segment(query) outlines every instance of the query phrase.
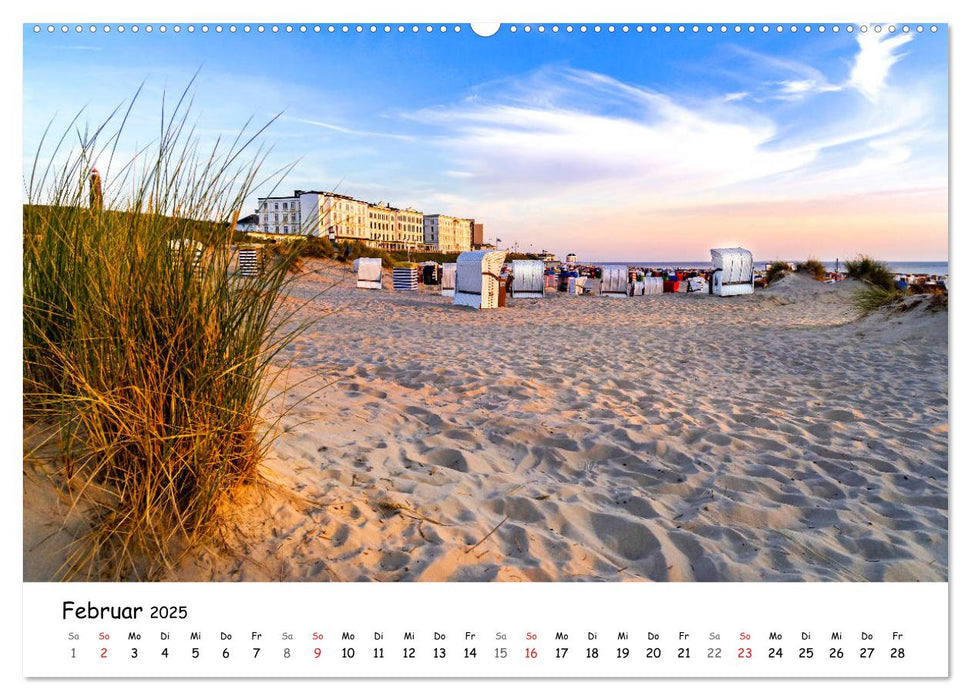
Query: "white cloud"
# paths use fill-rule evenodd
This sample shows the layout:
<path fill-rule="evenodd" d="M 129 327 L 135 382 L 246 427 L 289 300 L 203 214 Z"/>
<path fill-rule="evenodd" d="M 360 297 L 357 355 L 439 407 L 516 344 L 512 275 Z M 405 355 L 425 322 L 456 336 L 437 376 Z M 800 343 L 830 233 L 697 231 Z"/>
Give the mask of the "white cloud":
<path fill-rule="evenodd" d="M 413 118 L 447 131 L 441 145 L 451 153 L 459 171 L 470 174 L 465 180 L 497 197 L 563 197 L 565 207 L 595 187 L 601 200 L 656 201 L 678 194 L 757 178 L 805 165 L 813 156 L 805 148 L 797 151 L 776 150 L 766 145 L 776 134 L 773 123 L 746 110 L 726 112 L 722 103 L 719 115 L 702 107 L 690 108 L 663 94 L 628 84 L 600 74 L 571 70 L 544 73 L 555 88 L 538 90 L 544 99 L 523 103 L 486 99 L 420 111 Z M 503 95 L 519 95 L 519 86 L 511 85 L 497 91 Z M 525 80 L 532 85 L 535 75 Z"/>
<path fill-rule="evenodd" d="M 424 143 L 443 163 L 450 200 L 442 203 L 459 211 L 472 208 L 504 230 L 528 230 L 552 234 L 566 230 L 596 230 L 614 217 L 639 218 L 673 207 L 688 211 L 714 201 L 764 201 L 836 196 L 898 188 L 910 180 L 923 187 L 940 186 L 940 174 L 915 155 L 921 153 L 928 133 L 928 94 L 915 86 L 893 88 L 879 104 L 855 100 L 793 129 L 790 124 L 773 120 L 773 111 L 747 99 L 745 92 L 702 99 L 688 95 L 671 95 L 592 72 L 548 67 L 517 78 L 476 87 L 476 98 L 437 106 L 400 116 L 420 122 L 431 134 Z M 807 68 L 785 88 L 795 94 L 846 91 Z"/>
<path fill-rule="evenodd" d="M 886 83 L 891 68 L 904 55 L 896 50 L 912 40 L 912 35 L 902 33 L 895 36 L 887 34 L 879 34 L 873 31 L 856 35 L 859 48 L 846 85 L 857 89 L 872 102 L 877 100 Z"/>
<path fill-rule="evenodd" d="M 802 99 L 817 93 L 839 91 L 842 87 L 829 81 L 821 71 L 810 65 L 796 60 L 766 54 L 739 46 L 731 46 L 733 51 L 752 64 L 755 73 L 769 79 L 753 90 L 755 100 L 782 100 L 789 101 Z"/>
<path fill-rule="evenodd" d="M 799 98 L 812 94 L 827 92 L 835 92 L 843 89 L 839 86 L 833 85 L 827 82 L 822 82 L 812 79 L 800 79 L 798 80 L 787 80 L 777 83 L 780 90 L 780 94 L 776 96 L 782 99 Z"/>

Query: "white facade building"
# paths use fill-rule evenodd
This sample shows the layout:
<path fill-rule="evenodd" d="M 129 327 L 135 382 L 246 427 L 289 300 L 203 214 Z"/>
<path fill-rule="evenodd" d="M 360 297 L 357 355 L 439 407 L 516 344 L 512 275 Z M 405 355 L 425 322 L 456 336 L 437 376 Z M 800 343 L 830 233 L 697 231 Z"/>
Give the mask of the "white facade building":
<path fill-rule="evenodd" d="M 395 241 L 396 235 L 395 215 L 397 211 L 382 201 L 376 204 L 368 204 L 368 218 L 369 238 L 381 247 L 390 247 Z"/>
<path fill-rule="evenodd" d="M 268 197 L 258 199 L 259 233 L 282 235 L 326 236 L 338 239 L 371 240 L 368 224 L 368 204 L 352 198 L 330 192 L 296 190 L 293 197 Z"/>
<path fill-rule="evenodd" d="M 430 250 L 442 252 L 464 252 L 472 249 L 473 220 L 443 215 L 425 215 L 413 208 L 398 209 L 385 202 L 371 204 L 343 195 L 330 192 L 296 190 L 293 196 L 267 197 L 258 199 L 258 233 L 273 235 L 325 236 L 335 240 L 358 240 L 377 247 L 394 250 Z"/>
<path fill-rule="evenodd" d="M 463 252 L 472 250 L 472 220 L 459 218 L 440 214 L 424 215 L 424 240 L 425 246 L 439 252 Z"/>
<path fill-rule="evenodd" d="M 300 196 L 296 192 L 294 197 L 274 197 L 262 198 L 258 199 L 259 231 L 264 233 L 292 235 L 300 233 L 301 224 L 300 209 Z"/>
<path fill-rule="evenodd" d="M 422 249 L 424 243 L 424 214 L 412 208 L 396 210 L 395 225 L 397 239 L 406 250 Z"/>

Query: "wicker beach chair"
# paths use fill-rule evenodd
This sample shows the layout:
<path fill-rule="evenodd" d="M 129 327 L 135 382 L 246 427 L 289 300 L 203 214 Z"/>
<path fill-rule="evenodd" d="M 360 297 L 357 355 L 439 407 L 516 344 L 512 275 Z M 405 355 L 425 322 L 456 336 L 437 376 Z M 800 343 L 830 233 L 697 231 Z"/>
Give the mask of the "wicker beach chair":
<path fill-rule="evenodd" d="M 723 297 L 754 293 L 754 267 L 752 253 L 748 250 L 741 248 L 720 248 L 711 250 L 712 260 L 712 274 L 709 289 L 710 294 Z"/>
<path fill-rule="evenodd" d="M 687 279 L 687 293 L 704 292 L 707 288 L 707 284 L 705 279 L 700 276 L 694 276 Z"/>
<path fill-rule="evenodd" d="M 459 254 L 456 264 L 456 278 L 453 304 L 482 309 L 499 307 L 499 303 L 502 266 L 506 255 L 505 251 L 473 251 Z"/>
<path fill-rule="evenodd" d="M 627 265 L 607 265 L 602 268 L 603 272 L 602 279 L 601 295 L 611 297 L 628 297 L 629 270 Z"/>
<path fill-rule="evenodd" d="M 169 252 L 173 265 L 178 266 L 187 263 L 191 263 L 192 269 L 196 274 L 200 274 L 200 268 L 203 250 L 203 246 L 200 242 L 187 238 L 185 239 L 173 239 L 169 241 Z"/>
<path fill-rule="evenodd" d="M 456 273 L 456 263 L 443 263 L 442 267 L 441 296 L 451 297 L 455 297 Z"/>
<path fill-rule="evenodd" d="M 247 247 L 238 249 L 238 270 L 240 275 L 246 277 L 257 277 L 261 275 L 263 271 L 263 259 L 261 249 L 256 247 Z"/>
<path fill-rule="evenodd" d="M 585 283 L 588 279 L 582 275 L 577 277 L 571 277 L 567 278 L 568 284 L 567 289 L 567 293 L 573 295 L 579 295 L 583 293 Z"/>
<path fill-rule="evenodd" d="M 542 298 L 545 293 L 545 264 L 538 260 L 513 260 L 512 265 L 512 298 Z"/>
<path fill-rule="evenodd" d="M 417 264 L 407 264 L 393 267 L 393 289 L 397 291 L 418 291 L 418 268 Z"/>
<path fill-rule="evenodd" d="M 355 269 L 357 273 L 357 287 L 368 289 L 382 289 L 383 272 L 382 267 L 382 260 L 379 258 L 359 258 L 354 261 Z"/>

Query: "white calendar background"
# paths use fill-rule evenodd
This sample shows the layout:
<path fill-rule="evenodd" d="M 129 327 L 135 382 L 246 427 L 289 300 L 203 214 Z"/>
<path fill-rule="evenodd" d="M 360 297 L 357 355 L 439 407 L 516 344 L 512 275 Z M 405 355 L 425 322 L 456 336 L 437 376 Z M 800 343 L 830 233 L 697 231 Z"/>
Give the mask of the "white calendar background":
<path fill-rule="evenodd" d="M 27 676 L 110 677 L 250 677 L 760 677 L 783 676 L 846 677 L 945 677 L 948 673 L 947 584 L 834 584 L 830 583 L 680 584 L 579 583 L 567 584 L 416 584 L 386 585 L 365 583 L 179 584 L 34 584 L 25 584 L 24 672 Z"/>

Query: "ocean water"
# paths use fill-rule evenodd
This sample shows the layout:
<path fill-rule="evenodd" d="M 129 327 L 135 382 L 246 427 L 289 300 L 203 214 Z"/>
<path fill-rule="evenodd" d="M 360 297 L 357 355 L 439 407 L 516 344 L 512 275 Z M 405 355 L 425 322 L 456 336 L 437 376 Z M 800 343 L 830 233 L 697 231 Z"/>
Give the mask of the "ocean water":
<path fill-rule="evenodd" d="M 949 275 L 949 263 L 945 261 L 885 261 L 893 272 L 901 274 L 930 275 Z M 584 262 L 580 264 L 599 265 L 615 264 L 649 268 L 669 268 L 706 269 L 711 267 L 711 261 L 670 261 L 636 262 L 611 261 L 597 262 Z M 836 271 L 836 261 L 827 261 L 823 263 L 829 271 Z M 763 268 L 772 261 L 755 261 L 756 270 Z M 840 261 L 839 270 L 845 272 L 844 261 Z"/>

